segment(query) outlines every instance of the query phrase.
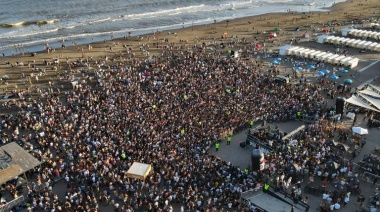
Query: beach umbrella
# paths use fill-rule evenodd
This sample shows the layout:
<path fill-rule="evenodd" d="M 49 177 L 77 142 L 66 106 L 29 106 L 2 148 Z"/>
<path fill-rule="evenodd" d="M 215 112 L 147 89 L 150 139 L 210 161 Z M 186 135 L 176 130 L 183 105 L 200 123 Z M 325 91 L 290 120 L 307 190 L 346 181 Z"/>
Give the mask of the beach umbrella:
<path fill-rule="evenodd" d="M 348 73 L 349 71 L 345 69 L 341 70 L 341 73 Z"/>
<path fill-rule="evenodd" d="M 360 127 L 352 127 L 352 132 L 360 135 L 368 134 L 368 130 L 364 128 Z"/>
<path fill-rule="evenodd" d="M 302 70 L 302 67 L 296 66 L 298 67 L 294 67 L 294 70 L 298 71 Z"/>
<path fill-rule="evenodd" d="M 275 60 L 270 63 L 272 64 L 278 64 L 280 63 L 276 60 Z"/>
<path fill-rule="evenodd" d="M 319 71 L 315 73 L 317 74 L 316 75 L 320 76 L 324 76 L 325 74 L 323 72 Z"/>
<path fill-rule="evenodd" d="M 307 66 L 307 68 L 311 69 L 315 69 L 315 66 L 310 64 L 310 65 Z"/>
<path fill-rule="evenodd" d="M 283 60 L 279 57 L 275 58 L 275 60 L 279 61 Z"/>
<path fill-rule="evenodd" d="M 333 76 L 330 76 L 330 78 L 335 80 L 338 79 L 339 79 L 339 77 L 335 75 L 331 75 Z"/>
<path fill-rule="evenodd" d="M 327 69 L 325 69 L 321 71 L 326 74 L 330 73 L 331 72 Z"/>
<path fill-rule="evenodd" d="M 273 29 L 275 30 L 274 31 L 278 32 L 278 31 L 282 30 L 278 27 L 277 27 Z"/>
<path fill-rule="evenodd" d="M 350 79 L 346 79 L 345 78 L 344 83 L 348 83 L 350 84 L 354 81 Z"/>

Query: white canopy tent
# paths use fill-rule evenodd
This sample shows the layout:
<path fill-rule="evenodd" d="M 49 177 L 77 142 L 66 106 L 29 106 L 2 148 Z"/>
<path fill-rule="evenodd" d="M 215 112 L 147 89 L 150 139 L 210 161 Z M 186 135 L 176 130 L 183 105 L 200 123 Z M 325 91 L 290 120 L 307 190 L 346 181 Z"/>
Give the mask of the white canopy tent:
<path fill-rule="evenodd" d="M 323 52 L 320 51 L 318 50 L 313 52 L 312 51 L 309 55 L 310 60 L 311 59 L 315 59 L 317 57 L 315 56 Z"/>
<path fill-rule="evenodd" d="M 322 61 L 323 61 L 332 56 L 333 55 L 335 54 L 330 53 L 326 53 L 328 54 L 323 55 L 320 57 Z"/>
<path fill-rule="evenodd" d="M 344 55 L 340 55 L 340 56 L 333 59 L 332 62 L 332 63 L 337 64 L 341 62 L 341 60 L 342 60 L 346 57 Z"/>
<path fill-rule="evenodd" d="M 341 55 L 335 54 L 330 57 L 326 58 L 328 63 L 333 63 L 333 60 Z"/>
<path fill-rule="evenodd" d="M 131 167 L 130 167 L 126 173 L 126 174 L 128 178 L 132 178 L 140 180 L 145 180 L 147 176 L 151 173 L 152 169 L 152 167 L 150 164 L 146 164 L 137 162 L 134 162 Z"/>
<path fill-rule="evenodd" d="M 349 44 L 351 47 L 355 47 L 356 48 L 358 43 L 362 41 L 360 40 L 350 40 L 353 41 Z"/>
<path fill-rule="evenodd" d="M 343 28 L 345 29 L 341 29 L 342 36 L 348 36 L 349 32 L 353 29 L 351 28 Z"/>
<path fill-rule="evenodd" d="M 288 54 L 286 52 L 295 47 L 291 46 L 292 45 L 284 45 L 286 46 L 281 46 L 279 49 L 279 55 L 285 56 L 286 55 Z"/>
<path fill-rule="evenodd" d="M 328 54 L 327 52 L 322 52 L 316 55 L 315 56 L 316 59 L 319 60 L 320 60 L 323 55 Z"/>
<path fill-rule="evenodd" d="M 346 101 L 347 103 L 362 107 L 364 108 L 378 112 L 380 112 L 380 111 L 370 105 L 366 103 L 362 100 L 356 96 L 352 95 L 354 96 L 352 96 L 348 99 L 346 99 Z"/>
<path fill-rule="evenodd" d="M 291 47 L 289 45 L 281 47 L 280 48 L 281 54 L 296 56 L 303 56 L 303 57 L 319 61 L 322 61 L 330 63 L 339 64 L 337 63 L 344 65 L 351 67 L 349 68 L 354 68 L 358 63 L 359 59 L 345 56 L 337 54 L 325 52 L 322 52 L 318 50 L 300 47 Z M 345 61 L 344 63 L 341 61 Z"/>
<path fill-rule="evenodd" d="M 352 68 L 356 67 L 358 65 L 359 59 L 355 58 L 344 62 L 344 65 L 349 67 Z"/>
<path fill-rule="evenodd" d="M 368 87 L 365 89 L 358 92 L 361 94 L 363 94 L 377 98 L 380 98 L 380 94 L 379 94 L 369 87 Z"/>
<path fill-rule="evenodd" d="M 306 51 L 302 52 L 302 54 L 300 54 L 304 57 L 307 57 L 310 52 L 311 54 L 311 52 L 316 50 L 309 49 Z"/>
<path fill-rule="evenodd" d="M 322 44 L 326 41 L 324 40 L 329 37 L 328 35 L 321 35 L 317 37 L 317 42 Z"/>
<path fill-rule="evenodd" d="M 359 96 L 369 102 L 375 107 L 378 109 L 380 109 L 380 100 L 372 97 L 360 94 L 359 95 Z"/>
<path fill-rule="evenodd" d="M 367 84 L 372 88 L 373 88 L 374 91 L 378 93 L 380 93 L 380 87 L 376 86 L 372 84 Z"/>
<path fill-rule="evenodd" d="M 346 38 L 342 37 L 331 36 L 327 36 L 323 35 L 325 36 L 319 36 L 318 39 L 318 43 L 323 43 L 338 44 L 342 44 L 350 46 L 350 47 L 367 49 L 376 51 L 380 51 L 380 47 L 376 46 L 376 45 L 380 44 L 375 42 L 362 40 Z M 368 31 L 369 32 L 361 31 L 355 31 L 356 34 L 360 34 L 367 33 L 366 35 L 368 34 L 368 36 L 378 36 L 373 33 L 374 32 Z M 379 34 L 379 38 L 380 40 L 380 36 Z"/>
<path fill-rule="evenodd" d="M 300 49 L 302 48 L 300 47 L 296 46 L 298 47 L 293 47 L 289 49 L 286 51 L 285 50 L 285 54 L 289 55 L 293 55 L 295 51 L 296 52 L 299 48 Z"/>
<path fill-rule="evenodd" d="M 369 31 L 367 30 L 356 29 L 353 29 L 349 30 L 348 34 L 352 36 L 359 37 L 370 37 L 374 39 L 380 39 L 380 32 Z M 343 31 L 342 34 L 343 36 Z"/>
<path fill-rule="evenodd" d="M 372 23 L 371 22 L 370 27 L 379 28 L 380 28 L 380 24 L 378 23 Z"/>
<path fill-rule="evenodd" d="M 339 62 L 344 65 L 345 62 L 351 60 L 355 58 L 350 57 L 346 57 Z"/>
<path fill-rule="evenodd" d="M 364 48 L 364 43 L 368 42 L 366 41 L 362 41 L 357 44 L 357 48 Z"/>
<path fill-rule="evenodd" d="M 374 91 L 369 87 L 365 88 L 367 89 L 361 90 L 358 92 L 361 94 L 363 94 L 377 98 L 380 98 L 380 94 Z"/>
<path fill-rule="evenodd" d="M 304 49 L 303 49 L 295 53 L 297 54 L 294 55 L 302 56 L 304 52 L 311 50 L 307 48 L 306 48 Z"/>

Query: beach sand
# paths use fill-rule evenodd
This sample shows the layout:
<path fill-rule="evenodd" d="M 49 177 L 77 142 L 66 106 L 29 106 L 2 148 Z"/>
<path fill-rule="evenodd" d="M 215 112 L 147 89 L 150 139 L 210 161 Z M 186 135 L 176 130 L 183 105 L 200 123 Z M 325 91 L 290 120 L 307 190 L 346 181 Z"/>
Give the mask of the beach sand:
<path fill-rule="evenodd" d="M 336 30 L 351 25 L 349 21 L 358 20 L 378 20 L 380 16 L 380 6 L 377 0 L 359 0 L 335 4 L 328 12 L 313 12 L 295 13 L 289 12 L 268 14 L 220 22 L 216 20 L 214 24 L 203 25 L 139 36 L 132 35 L 123 38 L 90 44 L 91 50 L 88 45 L 76 46 L 68 43 L 65 49 L 56 49 L 51 52 L 39 52 L 33 58 L 30 54 L 9 56 L 0 58 L 0 76 L 8 75 L 9 79 L 6 84 L 3 80 L 0 86 L 0 95 L 9 95 L 12 90 L 24 90 L 29 100 L 36 97 L 40 97 L 41 90 L 49 88 L 49 80 L 55 93 L 59 88 L 61 92 L 72 89 L 71 79 L 83 79 L 92 74 L 92 72 L 82 73 L 81 70 L 88 69 L 92 70 L 95 66 L 94 61 L 104 61 L 105 65 L 112 65 L 120 63 L 126 64 L 134 53 L 134 58 L 147 58 L 153 55 L 159 55 L 173 43 L 175 49 L 181 46 L 182 50 L 196 44 L 208 43 L 213 42 L 218 45 L 229 40 L 233 36 L 238 38 L 236 44 L 232 48 L 244 48 L 244 45 L 255 45 L 255 43 L 265 44 L 267 51 L 276 50 L 279 46 L 290 43 L 291 38 L 299 38 L 305 33 L 314 34 L 313 29 L 317 33 L 323 29 Z M 92 57 L 90 68 L 82 67 L 69 68 L 66 61 L 72 62 L 80 59 L 85 60 Z M 53 64 L 47 65 L 42 61 L 52 62 L 54 58 L 59 58 L 60 63 L 55 69 Z M 274 32 L 277 27 L 281 29 L 273 40 L 269 40 L 269 35 Z M 313 42 L 309 42 L 311 46 L 325 48 Z M 374 53 L 360 56 L 374 58 Z M 40 69 L 45 69 L 45 71 L 33 69 L 33 66 Z M 141 49 L 149 49 L 149 54 Z M 86 78 L 89 82 L 95 78 Z M 21 61 L 24 66 L 17 66 Z M 329 23 L 333 24 L 331 26 L 323 25 Z M 299 42 L 307 42 L 304 38 Z M 132 49 L 128 55 L 128 48 Z M 38 80 L 34 76 L 39 75 Z M 345 22 L 345 26 L 340 25 Z M 299 27 L 299 31 L 294 30 Z M 66 79 L 61 78 L 66 75 Z"/>

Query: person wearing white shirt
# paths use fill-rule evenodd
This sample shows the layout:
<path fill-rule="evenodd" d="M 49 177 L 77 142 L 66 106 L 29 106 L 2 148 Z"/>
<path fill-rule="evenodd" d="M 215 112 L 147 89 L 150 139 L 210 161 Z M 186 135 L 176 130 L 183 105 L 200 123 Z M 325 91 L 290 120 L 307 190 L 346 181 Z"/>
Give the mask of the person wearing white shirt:
<path fill-rule="evenodd" d="M 329 195 L 325 193 L 323 195 L 323 199 L 326 200 L 328 199 Z"/>
<path fill-rule="evenodd" d="M 340 205 L 337 201 L 334 205 L 334 209 L 337 210 L 339 210 L 341 206 Z"/>
<path fill-rule="evenodd" d="M 346 196 L 344 199 L 344 205 L 347 205 L 350 199 L 349 196 Z"/>
<path fill-rule="evenodd" d="M 333 205 L 332 203 L 330 206 L 330 211 L 333 211 L 335 207 L 334 203 Z"/>

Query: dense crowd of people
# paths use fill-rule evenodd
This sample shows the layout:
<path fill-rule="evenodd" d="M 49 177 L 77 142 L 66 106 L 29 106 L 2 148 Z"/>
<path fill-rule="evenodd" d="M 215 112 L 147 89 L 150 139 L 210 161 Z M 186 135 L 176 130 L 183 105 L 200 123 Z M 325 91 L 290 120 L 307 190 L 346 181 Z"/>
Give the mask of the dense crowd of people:
<path fill-rule="evenodd" d="M 213 142 L 231 133 L 236 128 L 254 120 L 278 119 L 301 112 L 310 114 L 310 109 L 323 109 L 324 105 L 321 85 L 308 83 L 302 79 L 295 84 L 277 83 L 274 78 L 278 71 L 277 66 L 266 66 L 261 61 L 246 62 L 206 53 L 207 45 L 202 44 L 192 46 L 187 50 L 170 46 L 160 56 L 145 60 L 134 58 L 128 63 L 101 72 L 102 79 L 97 79 L 88 72 L 82 72 L 89 84 L 82 83 L 73 90 L 61 94 L 49 93 L 46 102 L 36 100 L 32 103 L 20 102 L 17 106 L 21 109 L 17 114 L 6 115 L 2 118 L 3 142 L 13 141 L 33 144 L 40 159 L 46 160 L 43 166 L 31 172 L 37 179 L 36 183 L 28 185 L 28 207 L 36 210 L 73 211 L 97 211 L 100 204 L 112 205 L 116 211 L 146 210 L 151 211 L 173 211 L 173 207 L 180 205 L 182 211 L 220 211 L 224 208 L 239 207 L 242 211 L 251 209 L 238 203 L 240 193 L 261 185 L 262 181 L 249 178 L 246 172 L 208 153 Z M 298 167 L 293 174 L 306 170 L 310 173 L 327 170 L 324 164 L 331 158 L 338 157 L 337 153 L 326 147 L 321 139 L 315 139 L 325 124 L 323 118 L 318 124 L 310 125 L 300 141 L 289 141 L 279 144 L 277 154 L 268 154 L 267 174 L 286 168 L 290 162 Z M 153 172 L 145 181 L 127 180 L 126 172 L 134 161 L 153 165 Z M 53 188 L 58 178 L 67 182 L 68 189 L 65 200 L 59 199 Z M 90 80 L 99 82 L 96 87 Z M 104 65 L 104 60 L 95 63 Z"/>

